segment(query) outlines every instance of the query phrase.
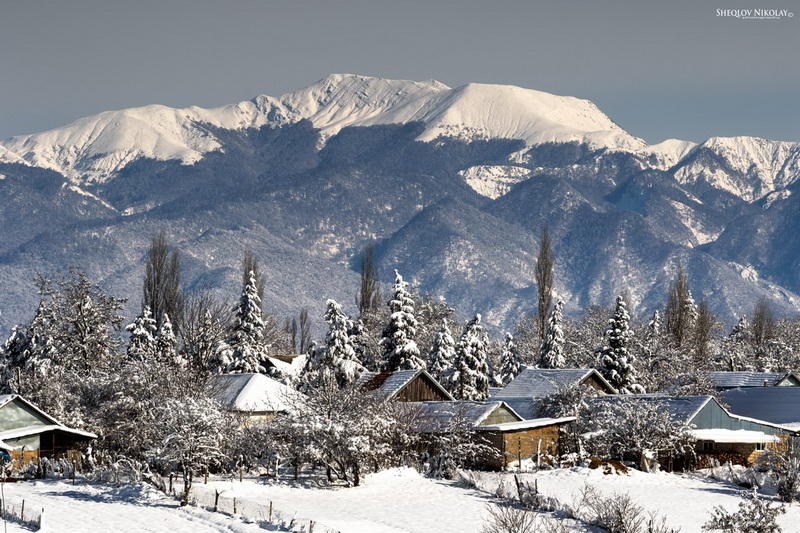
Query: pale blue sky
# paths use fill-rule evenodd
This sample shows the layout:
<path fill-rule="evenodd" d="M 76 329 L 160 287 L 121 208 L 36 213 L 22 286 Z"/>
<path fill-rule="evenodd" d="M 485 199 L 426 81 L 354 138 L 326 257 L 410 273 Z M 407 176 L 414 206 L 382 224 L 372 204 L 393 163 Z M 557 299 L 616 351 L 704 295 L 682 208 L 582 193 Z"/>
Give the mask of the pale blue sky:
<path fill-rule="evenodd" d="M 800 0 L 781 0 L 776 5 L 738 0 L 649 2 L 635 1 L 341 0 L 136 0 L 0 0 L 0 138 L 47 129 L 99 111 L 153 103 L 212 106 L 240 101 L 262 93 L 277 95 L 309 84 L 333 71 L 412 79 L 438 79 L 453 87 L 470 81 L 514 84 L 546 91 L 589 98 L 629 132 L 653 142 L 672 137 L 700 140 L 711 135 L 754 135 L 775 139 L 800 140 L 800 74 L 797 55 L 800 48 L 800 15 L 777 21 L 748 21 L 716 17 L 715 8 L 774 7 L 800 12 Z"/>

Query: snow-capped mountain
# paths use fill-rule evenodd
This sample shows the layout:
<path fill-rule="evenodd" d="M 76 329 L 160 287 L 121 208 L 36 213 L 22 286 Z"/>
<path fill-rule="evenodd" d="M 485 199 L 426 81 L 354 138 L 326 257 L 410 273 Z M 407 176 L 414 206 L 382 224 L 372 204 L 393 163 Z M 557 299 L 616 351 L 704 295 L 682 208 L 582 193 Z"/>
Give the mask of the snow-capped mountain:
<path fill-rule="evenodd" d="M 796 214 L 799 182 L 798 144 L 751 138 L 713 138 L 699 144 L 673 139 L 651 146 L 624 131 L 589 101 L 510 86 L 471 84 L 452 89 L 437 81 L 418 82 L 333 74 L 307 88 L 275 98 L 266 96 L 214 109 L 150 106 L 102 113 L 47 132 L 12 138 L 0 145 L 0 220 L 5 238 L 0 243 L 0 278 L 7 290 L 0 292 L 0 326 L 6 328 L 34 311 L 36 298 L 31 273 L 56 275 L 77 264 L 119 296 L 138 299 L 144 249 L 151 233 L 164 228 L 183 253 L 187 289 L 212 291 L 229 298 L 237 293 L 240 252 L 250 248 L 264 260 L 268 277 L 266 306 L 280 314 L 296 313 L 302 305 L 319 314 L 325 297 L 351 303 L 356 282 L 355 259 L 366 244 L 374 241 L 386 278 L 396 266 L 423 292 L 443 296 L 463 313 L 482 312 L 490 325 L 507 326 L 534 306 L 533 265 L 540 230 L 548 224 L 556 244 L 556 289 L 571 311 L 592 304 L 607 304 L 626 289 L 640 314 L 662 303 L 676 266 L 687 266 L 697 300 L 704 298 L 727 320 L 750 309 L 761 296 L 770 299 L 782 313 L 800 310 Z"/>
<path fill-rule="evenodd" d="M 636 150 L 645 148 L 644 142 L 626 133 L 589 101 L 510 86 L 471 84 L 452 89 L 437 81 L 419 82 L 337 74 L 327 77 L 304 89 L 275 98 L 263 94 L 249 101 L 212 109 L 193 107 L 178 109 L 157 105 L 101 113 L 46 132 L 12 138 L 0 146 L 0 161 L 17 162 L 21 158 L 28 164 L 57 171 L 77 181 L 102 182 L 138 159 L 178 160 L 187 165 L 197 162 L 204 154 L 221 148 L 221 142 L 208 126 L 229 130 L 277 126 L 308 119 L 327 139 L 345 127 L 419 122 L 425 125 L 419 140 L 430 141 L 443 136 L 467 139 L 521 139 L 529 146 L 550 142 L 580 142 L 599 148 Z"/>

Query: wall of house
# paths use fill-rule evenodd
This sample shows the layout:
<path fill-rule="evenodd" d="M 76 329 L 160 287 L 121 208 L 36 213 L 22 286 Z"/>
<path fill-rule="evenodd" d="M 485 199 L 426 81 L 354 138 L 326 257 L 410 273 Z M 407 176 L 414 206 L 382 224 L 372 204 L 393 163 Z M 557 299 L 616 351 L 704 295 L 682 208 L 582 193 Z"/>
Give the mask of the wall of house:
<path fill-rule="evenodd" d="M 424 375 L 420 374 L 398 393 L 395 399 L 402 402 L 440 401 L 449 401 L 450 399 L 437 387 L 430 382 Z"/>
<path fill-rule="evenodd" d="M 718 429 L 741 430 L 759 431 L 770 435 L 783 434 L 787 432 L 775 427 L 730 416 L 713 400 L 708 402 L 694 418 L 689 422 L 699 429 Z"/>
<path fill-rule="evenodd" d="M 553 425 L 533 429 L 509 431 L 490 431 L 480 432 L 480 436 L 487 440 L 491 446 L 500 452 L 496 462 L 489 466 L 496 468 L 500 468 L 505 465 L 521 459 L 528 459 L 534 457 L 538 454 L 547 455 L 558 455 L 559 449 L 559 438 L 560 432 L 558 426 Z"/>
<path fill-rule="evenodd" d="M 582 384 L 589 389 L 593 396 L 603 396 L 609 393 L 608 391 L 594 375 L 590 375 L 589 377 L 584 380 Z"/>
<path fill-rule="evenodd" d="M 504 423 L 520 421 L 520 418 L 513 414 L 510 410 L 503 406 L 499 406 L 483 420 L 480 423 L 480 425 L 495 425 Z"/>
<path fill-rule="evenodd" d="M 48 425 L 52 423 L 22 402 L 15 398 L 15 399 L 0 407 L 0 431 L 4 431 L 31 426 Z"/>

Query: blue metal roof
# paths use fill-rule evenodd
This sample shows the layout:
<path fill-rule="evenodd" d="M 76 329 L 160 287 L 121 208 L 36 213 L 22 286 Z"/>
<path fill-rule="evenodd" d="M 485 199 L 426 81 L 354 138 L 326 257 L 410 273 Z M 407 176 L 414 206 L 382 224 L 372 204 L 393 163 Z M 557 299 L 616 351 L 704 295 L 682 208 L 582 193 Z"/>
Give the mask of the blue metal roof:
<path fill-rule="evenodd" d="M 493 391 L 490 399 L 500 399 L 505 400 L 517 398 L 542 398 L 579 383 L 589 376 L 594 375 L 602 384 L 606 382 L 595 369 L 543 369 L 527 367 L 505 387 L 497 391 Z M 613 390 L 609 385 L 609 390 Z"/>
<path fill-rule="evenodd" d="M 709 372 L 709 377 L 717 389 L 723 389 L 745 387 L 752 387 L 775 386 L 785 377 L 791 377 L 791 374 L 783 373 L 754 372 L 740 371 L 736 372 L 720 371 Z"/>
<path fill-rule="evenodd" d="M 754 387 L 740 388 L 727 390 L 721 393 L 722 400 L 730 406 L 730 411 L 738 415 L 762 420 L 776 424 L 800 424 L 800 387 L 781 387 L 770 386 L 766 387 Z"/>
<path fill-rule="evenodd" d="M 655 404 L 659 410 L 665 410 L 675 421 L 689 424 L 692 420 L 709 401 L 713 401 L 711 396 L 667 396 L 644 394 L 646 395 L 611 395 L 592 398 L 586 402 L 591 406 L 602 405 L 603 402 L 644 402 Z"/>

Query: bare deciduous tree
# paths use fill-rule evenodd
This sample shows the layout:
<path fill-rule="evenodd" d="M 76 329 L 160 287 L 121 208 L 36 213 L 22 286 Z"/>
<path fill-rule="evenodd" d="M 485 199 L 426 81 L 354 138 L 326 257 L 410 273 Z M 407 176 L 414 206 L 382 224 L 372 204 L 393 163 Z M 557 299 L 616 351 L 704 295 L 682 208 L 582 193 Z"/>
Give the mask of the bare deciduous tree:
<path fill-rule="evenodd" d="M 766 344 L 774 335 L 776 324 L 772 308 L 768 300 L 763 296 L 755 306 L 752 319 L 751 326 L 753 341 L 756 346 L 760 346 Z"/>
<path fill-rule="evenodd" d="M 143 294 L 142 307 L 149 306 L 153 316 L 160 325 L 165 312 L 179 328 L 182 321 L 183 311 L 183 297 L 180 287 L 180 261 L 178 251 L 174 249 L 170 250 L 164 231 L 160 231 L 152 237 L 146 258 L 145 275 L 143 285 Z"/>
<path fill-rule="evenodd" d="M 360 287 L 359 292 L 356 297 L 356 304 L 359 310 L 360 315 L 364 315 L 370 311 L 378 309 L 381 305 L 381 296 L 380 283 L 378 277 L 378 271 L 376 262 L 374 245 L 370 244 L 364 250 L 360 258 Z"/>

